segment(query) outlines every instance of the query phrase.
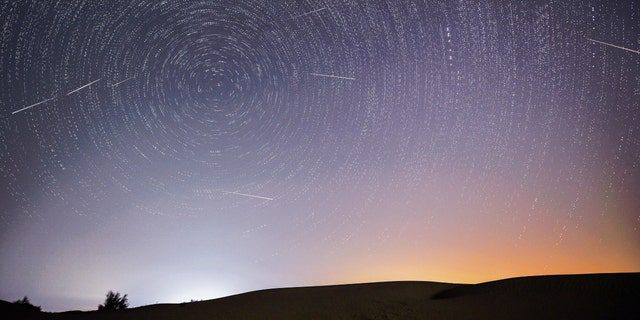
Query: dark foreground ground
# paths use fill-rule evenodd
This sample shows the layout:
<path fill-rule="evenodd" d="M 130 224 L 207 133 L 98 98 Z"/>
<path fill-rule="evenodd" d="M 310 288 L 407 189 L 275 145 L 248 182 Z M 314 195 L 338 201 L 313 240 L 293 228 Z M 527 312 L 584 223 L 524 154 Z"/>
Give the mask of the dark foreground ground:
<path fill-rule="evenodd" d="M 112 312 L 83 312 L 45 313 L 31 312 L 9 303 L 0 301 L 0 319 L 43 319 L 64 320 L 87 319 L 185 319 L 189 320 L 204 319 L 640 319 L 640 273 L 613 274 L 539 276 L 507 279 L 477 284 L 464 285 L 429 282 L 392 282 L 263 290 L 212 300 L 179 304 L 159 304 Z"/>

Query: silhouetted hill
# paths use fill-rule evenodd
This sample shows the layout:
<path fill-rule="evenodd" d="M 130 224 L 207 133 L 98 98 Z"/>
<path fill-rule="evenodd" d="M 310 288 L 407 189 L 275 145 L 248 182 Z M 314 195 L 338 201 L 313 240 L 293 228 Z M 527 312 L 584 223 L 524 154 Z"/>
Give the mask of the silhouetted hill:
<path fill-rule="evenodd" d="M 186 319 L 190 320 L 207 319 L 640 319 L 640 273 L 621 273 L 615 274 L 566 275 L 522 277 L 469 285 L 428 282 L 390 282 L 262 290 L 213 300 L 176 304 L 159 304 L 112 312 L 100 312 L 30 313 L 3 302 L 0 306 L 2 315 L 11 314 L 13 319 L 52 319 L 65 320 L 88 319 Z"/>
<path fill-rule="evenodd" d="M 34 310 L 25 305 L 21 305 L 5 301 L 0 300 L 0 318 L 5 319 L 9 318 L 10 319 L 14 318 L 19 319 L 41 319 L 44 313 Z M 12 317 L 6 317 L 5 315 L 8 315 Z"/>

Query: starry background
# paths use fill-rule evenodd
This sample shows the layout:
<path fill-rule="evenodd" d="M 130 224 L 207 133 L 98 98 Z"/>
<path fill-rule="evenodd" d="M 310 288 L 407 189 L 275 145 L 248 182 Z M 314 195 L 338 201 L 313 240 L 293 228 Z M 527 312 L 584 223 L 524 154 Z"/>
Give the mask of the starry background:
<path fill-rule="evenodd" d="M 11 1 L 1 0 L 0 13 L 0 299 L 13 300 L 25 295 L 46 310 L 95 309 L 110 288 L 128 294 L 132 305 L 212 298 L 261 288 L 405 279 L 470 282 L 533 274 L 640 271 L 640 54 L 629 50 L 640 50 L 640 4 L 636 1 L 362 1 L 356 0 L 288 1 Z M 614 48 L 591 39 L 629 48 Z"/>

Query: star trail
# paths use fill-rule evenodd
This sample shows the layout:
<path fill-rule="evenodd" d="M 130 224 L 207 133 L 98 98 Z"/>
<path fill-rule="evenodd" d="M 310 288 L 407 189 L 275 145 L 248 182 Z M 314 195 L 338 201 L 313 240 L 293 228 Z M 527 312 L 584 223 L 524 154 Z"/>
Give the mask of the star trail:
<path fill-rule="evenodd" d="M 110 289 L 127 293 L 133 305 L 213 298 L 261 288 L 388 280 L 421 280 L 472 282 L 535 274 L 640 271 L 640 4 L 636 1 L 478 1 L 381 0 L 269 1 L 260 0 L 0 1 L 0 299 L 13 300 L 26 295 L 46 310 L 93 309 Z"/>

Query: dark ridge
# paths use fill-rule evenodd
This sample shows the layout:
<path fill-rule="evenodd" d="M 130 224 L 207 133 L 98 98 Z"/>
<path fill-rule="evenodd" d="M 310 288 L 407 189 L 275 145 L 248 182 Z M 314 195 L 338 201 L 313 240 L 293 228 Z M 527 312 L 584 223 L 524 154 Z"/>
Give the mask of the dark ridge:
<path fill-rule="evenodd" d="M 640 319 L 640 273 L 539 276 L 507 279 L 472 285 L 412 281 L 400 282 L 388 282 L 260 290 L 212 300 L 183 303 L 150 305 L 118 311 L 63 312 L 59 313 L 35 312 L 7 302 L 0 302 L 0 319 L 13 319 L 80 320 L 85 319 L 108 320 L 135 320 L 144 319 L 165 320 L 182 319 L 186 320 L 233 319 L 428 319 L 599 319 Z"/>
<path fill-rule="evenodd" d="M 552 275 L 511 278 L 476 284 L 464 285 L 439 291 L 431 297 L 432 300 L 449 299 L 475 295 L 500 294 L 507 294 L 517 296 L 526 296 L 547 294 L 551 292 L 557 294 L 565 292 L 580 292 L 584 294 L 591 292 L 607 292 L 612 298 L 617 297 L 622 298 L 631 294 L 637 294 L 640 287 L 640 273 L 612 273 L 610 274 L 590 274 L 568 275 Z"/>
<path fill-rule="evenodd" d="M 32 309 L 27 306 L 22 305 L 0 300 L 0 318 L 5 319 L 22 319 L 26 320 L 35 319 L 43 319 L 43 312 L 37 311 Z"/>

